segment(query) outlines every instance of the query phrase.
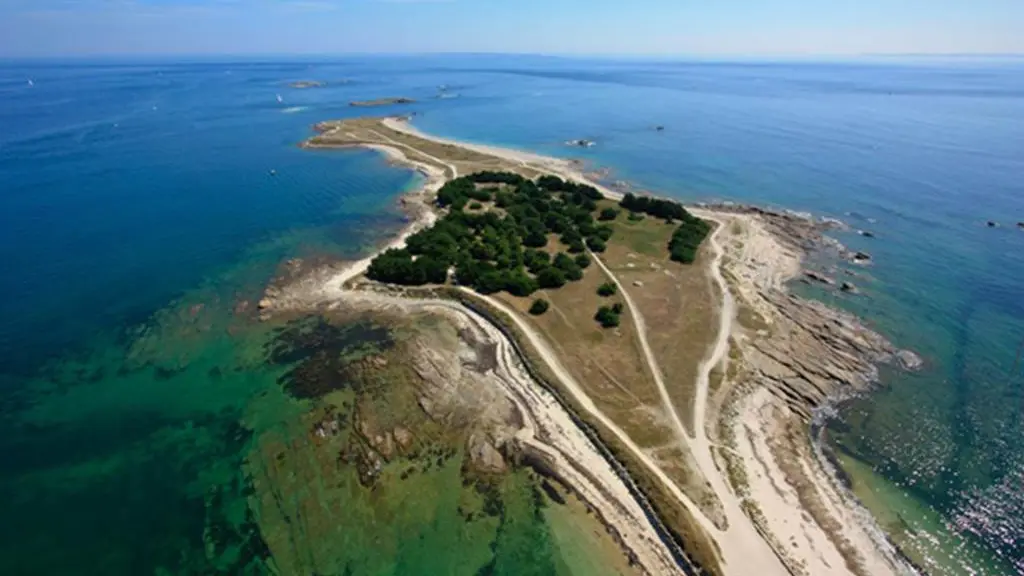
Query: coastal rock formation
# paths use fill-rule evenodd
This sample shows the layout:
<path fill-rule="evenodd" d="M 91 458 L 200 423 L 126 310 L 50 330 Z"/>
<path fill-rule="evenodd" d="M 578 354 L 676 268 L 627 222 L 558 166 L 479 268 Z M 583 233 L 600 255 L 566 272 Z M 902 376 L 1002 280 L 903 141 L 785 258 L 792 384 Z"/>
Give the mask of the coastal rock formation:
<path fill-rule="evenodd" d="M 805 299 L 789 293 L 780 282 L 781 278 L 762 286 L 755 292 L 743 294 L 749 305 L 758 310 L 770 327 L 771 337 L 753 337 L 744 357 L 755 374 L 755 380 L 765 385 L 802 417 L 809 419 L 813 411 L 831 399 L 870 390 L 878 381 L 878 363 L 895 363 L 907 369 L 916 369 L 922 363 L 913 352 L 898 349 L 882 336 L 864 326 L 857 317 L 814 300 Z M 756 216 L 757 227 L 770 233 L 765 242 L 776 245 L 771 251 L 787 251 L 800 255 L 837 248 L 840 255 L 846 250 L 823 235 L 825 228 L 811 219 L 784 213 L 746 209 Z M 835 285 L 835 280 L 814 271 L 806 271 L 803 276 L 828 285 Z M 845 280 L 839 287 L 843 292 L 858 293 L 857 286 Z M 852 257 L 854 262 L 869 262 L 870 255 L 857 251 Z M 733 270 L 734 274 L 751 277 L 758 274 L 749 270 Z"/>
<path fill-rule="evenodd" d="M 865 264 L 871 262 L 871 257 L 867 252 L 858 251 L 853 254 L 852 259 L 853 263 L 861 264 Z"/>
<path fill-rule="evenodd" d="M 384 106 L 396 104 L 410 104 L 415 103 L 414 99 L 402 97 L 394 97 L 390 98 L 382 98 L 360 101 L 353 101 L 349 103 L 350 106 L 355 107 L 371 107 Z"/>
<path fill-rule="evenodd" d="M 836 282 L 832 278 L 818 272 L 811 270 L 809 270 L 804 272 L 805 277 L 825 285 L 834 286 Z"/>
<path fill-rule="evenodd" d="M 467 449 L 470 464 L 477 473 L 492 475 L 504 473 L 508 468 L 502 455 L 495 447 L 491 440 L 482 434 L 473 433 L 467 442 Z"/>
<path fill-rule="evenodd" d="M 859 392 L 869 390 L 877 380 L 877 363 L 893 361 L 897 350 L 879 334 L 865 328 L 854 316 L 831 309 L 820 303 L 779 292 L 765 295 L 780 314 L 773 328 L 773 338 L 754 339 L 748 358 L 761 379 L 797 413 L 809 420 L 813 409 L 825 403 L 828 398 L 840 392 Z"/>

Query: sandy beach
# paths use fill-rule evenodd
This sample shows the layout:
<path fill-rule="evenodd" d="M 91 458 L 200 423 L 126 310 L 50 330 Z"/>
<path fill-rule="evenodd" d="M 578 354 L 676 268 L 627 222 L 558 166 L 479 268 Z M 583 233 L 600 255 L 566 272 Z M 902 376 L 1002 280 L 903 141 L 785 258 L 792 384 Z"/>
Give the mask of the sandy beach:
<path fill-rule="evenodd" d="M 494 298 L 483 299 L 510 316 L 587 414 L 613 432 L 691 513 L 717 545 L 724 574 L 841 574 L 867 575 L 909 573 L 872 520 L 827 472 L 811 444 L 802 413 L 780 399 L 777 388 L 762 376 L 770 371 L 766 361 L 745 351 L 768 337 L 768 330 L 750 330 L 737 319 L 741 309 L 754 311 L 767 326 L 785 322 L 789 297 L 785 283 L 800 274 L 803 253 L 793 242 L 772 232 L 770 214 L 694 207 L 693 214 L 718 224 L 706 244 L 712 254 L 710 274 L 720 293 L 715 340 L 699 368 L 694 408 L 695 436 L 688 435 L 669 397 L 657 363 L 648 345 L 643 314 L 630 298 L 628 287 L 620 284 L 647 358 L 679 432 L 678 439 L 694 454 L 696 464 L 723 505 L 727 521 L 726 529 L 716 527 L 641 448 L 600 411 L 564 367 L 543 336 Z M 577 432 L 555 401 L 545 396 L 516 365 L 509 347 L 504 346 L 502 385 L 527 419 L 519 440 L 545 454 L 621 534 L 624 542 L 650 574 L 674 574 L 679 570 L 624 486 L 610 473 L 585 436 Z M 423 172 L 427 182 L 404 198 L 414 220 L 380 251 L 404 246 L 409 235 L 432 224 L 438 218 L 431 206 L 432 195 L 450 178 L 459 175 L 456 165 L 392 140 L 391 144 L 365 143 L 397 163 Z M 339 269 L 328 270 L 270 294 L 269 310 L 302 308 L 367 297 L 348 286 L 367 271 L 373 255 Z M 589 179 L 574 163 L 527 152 L 442 139 L 422 133 L 400 118 L 387 118 L 380 125 L 400 133 L 467 150 L 526 168 L 594 186 L 612 200 L 622 195 Z M 486 321 L 458 304 L 435 302 L 428 305 L 443 309 L 499 343 L 505 338 Z M 848 367 L 849 380 L 869 379 L 867 361 Z M 712 393 L 710 381 L 714 372 L 736 374 Z M 603 471 L 586 479 L 575 470 Z M 744 363 L 743 369 L 729 370 L 729 362 Z"/>

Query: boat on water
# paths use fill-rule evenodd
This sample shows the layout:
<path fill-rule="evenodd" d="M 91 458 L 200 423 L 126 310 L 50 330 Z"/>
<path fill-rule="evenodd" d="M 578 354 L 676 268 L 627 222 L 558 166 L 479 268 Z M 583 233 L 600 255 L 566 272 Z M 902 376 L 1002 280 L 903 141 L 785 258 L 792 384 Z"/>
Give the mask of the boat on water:
<path fill-rule="evenodd" d="M 276 98 L 278 103 L 283 103 L 283 99 L 281 95 L 277 93 Z"/>

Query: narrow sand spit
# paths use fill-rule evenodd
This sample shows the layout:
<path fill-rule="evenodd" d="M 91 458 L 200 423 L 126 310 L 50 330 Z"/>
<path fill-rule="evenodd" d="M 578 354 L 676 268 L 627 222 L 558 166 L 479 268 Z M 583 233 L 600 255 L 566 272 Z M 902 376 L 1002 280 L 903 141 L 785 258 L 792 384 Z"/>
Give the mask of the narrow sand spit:
<path fill-rule="evenodd" d="M 663 399 L 680 432 L 679 441 L 687 444 L 698 466 L 725 508 L 729 528 L 720 531 L 658 466 L 612 420 L 598 410 L 581 385 L 574 381 L 543 337 L 525 321 L 492 298 L 483 299 L 508 314 L 582 408 L 611 431 L 691 513 L 720 547 L 723 570 L 729 575 L 840 574 L 896 574 L 904 571 L 871 519 L 834 485 L 809 450 L 796 453 L 779 449 L 780 437 L 786 433 L 778 419 L 793 417 L 775 396 L 764 390 L 754 390 L 736 403 L 733 421 L 725 423 L 735 431 L 736 447 L 729 449 L 740 462 L 748 482 L 737 489 L 715 453 L 708 430 L 718 428 L 718 414 L 706 422 L 711 370 L 728 365 L 730 342 L 743 343 L 747 337 L 736 322 L 737 300 L 769 319 L 779 312 L 769 295 L 785 292 L 784 282 L 799 273 L 801 255 L 769 232 L 756 215 L 696 208 L 694 214 L 719 223 L 708 242 L 715 255 L 710 270 L 721 296 L 715 340 L 699 369 L 694 410 L 695 438 L 688 437 L 666 390 L 658 364 L 647 343 L 645 322 L 622 283 L 619 287 L 631 311 L 645 355 L 663 395 Z M 520 440 L 558 462 L 561 470 L 589 470 L 596 453 L 575 425 L 558 414 L 560 407 L 523 373 L 506 350 L 502 357 L 502 384 L 529 421 Z M 652 574 L 673 573 L 677 570 L 648 525 L 637 520 L 635 504 L 620 481 L 590 479 L 604 488 L 579 488 L 610 524 L 623 531 L 623 539 Z M 385 119 L 382 126 L 427 140 L 457 146 L 571 180 L 592 185 L 612 200 L 622 195 L 589 180 L 572 162 L 531 153 L 442 139 L 419 132 L 402 119 Z M 367 271 L 371 257 L 300 283 L 277 295 L 274 307 L 314 306 L 364 295 L 346 289 L 346 283 Z M 402 149 L 409 146 L 396 142 L 394 146 L 370 145 L 399 163 L 415 167 L 428 177 L 427 183 L 408 197 L 415 209 L 415 221 L 383 249 L 404 246 L 407 236 L 433 223 L 437 216 L 429 207 L 429 200 L 450 175 L 440 168 L 408 159 Z M 794 456 L 824 513 L 810 514 L 790 483 Z M 493 326 L 458 304 L 440 301 L 429 304 L 454 311 L 477 330 L 498 332 L 490 335 L 505 349 L 509 344 Z M 455 168 L 441 159 L 426 156 L 455 175 Z M 586 473 L 577 479 L 565 472 L 572 482 L 587 482 Z M 759 512 L 751 512 L 751 502 Z"/>

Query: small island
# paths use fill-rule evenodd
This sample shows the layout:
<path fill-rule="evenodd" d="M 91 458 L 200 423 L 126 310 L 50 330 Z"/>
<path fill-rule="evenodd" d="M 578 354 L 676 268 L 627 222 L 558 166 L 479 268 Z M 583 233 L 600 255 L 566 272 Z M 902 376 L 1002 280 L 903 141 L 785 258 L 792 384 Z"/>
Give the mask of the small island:
<path fill-rule="evenodd" d="M 327 82 L 322 81 L 308 80 L 302 80 L 289 83 L 289 87 L 297 89 L 306 89 L 326 87 L 328 85 Z"/>
<path fill-rule="evenodd" d="M 414 99 L 402 97 L 392 97 L 388 98 L 382 98 L 350 102 L 349 105 L 355 107 L 375 107 L 392 105 L 397 104 L 411 104 L 416 102 Z"/>

